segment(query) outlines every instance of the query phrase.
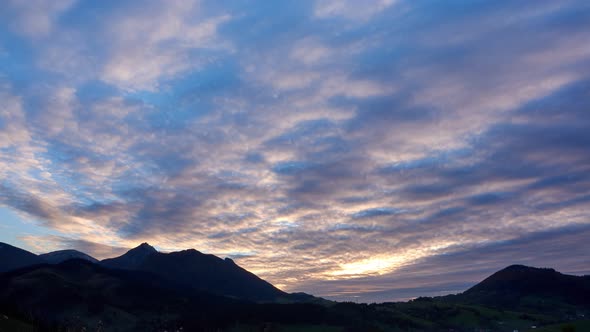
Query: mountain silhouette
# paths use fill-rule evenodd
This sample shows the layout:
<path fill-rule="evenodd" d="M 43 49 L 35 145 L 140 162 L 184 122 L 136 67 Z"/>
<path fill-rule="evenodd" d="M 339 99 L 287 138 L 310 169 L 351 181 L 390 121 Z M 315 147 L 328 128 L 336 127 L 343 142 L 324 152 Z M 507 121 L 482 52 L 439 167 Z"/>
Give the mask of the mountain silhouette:
<path fill-rule="evenodd" d="M 540 310 L 552 310 L 556 304 L 564 304 L 575 306 L 590 307 L 590 276 L 580 276 L 566 275 L 549 268 L 538 268 L 521 265 L 511 265 L 493 274 L 461 294 L 450 296 L 454 301 L 458 301 L 496 307 L 517 309 L 528 308 L 534 308 Z"/>
<path fill-rule="evenodd" d="M 98 260 L 82 252 L 71 249 L 63 250 L 55 251 L 39 255 L 38 257 L 42 259 L 45 262 L 51 264 L 58 264 L 71 259 L 81 259 L 86 260 L 93 263 L 98 263 Z"/>
<path fill-rule="evenodd" d="M 0 273 L 3 272 L 12 270 L 27 266 L 44 263 L 44 261 L 36 255 L 32 253 L 27 251 L 10 245 L 5 243 L 0 242 Z"/>
<path fill-rule="evenodd" d="M 228 258 L 224 259 L 192 249 L 169 253 L 161 253 L 147 243 L 143 243 L 137 247 L 130 250 L 123 255 L 115 258 L 106 259 L 100 262 L 87 254 L 74 250 L 62 250 L 40 255 L 36 255 L 25 250 L 2 243 L 0 247 L 0 273 L 34 265 L 46 263 L 51 264 L 58 264 L 73 259 L 81 259 L 94 263 L 98 263 L 106 268 L 139 271 L 147 272 L 162 278 L 173 284 L 180 284 L 184 287 L 215 294 L 253 301 L 267 302 L 281 300 L 289 302 L 310 302 L 322 300 L 309 295 L 305 297 L 300 294 L 291 295 L 282 291 L 250 272 L 240 267 L 232 260 Z"/>
<path fill-rule="evenodd" d="M 274 301 L 282 297 L 287 298 L 288 294 L 282 291 L 248 271 L 240 267 L 230 258 L 223 259 L 210 254 L 204 254 L 194 249 L 168 253 L 161 253 L 157 251 L 147 243 L 142 244 L 119 257 L 104 260 L 100 263 L 106 267 L 150 272 L 173 282 L 195 289 L 226 296 L 255 301 Z"/>
<path fill-rule="evenodd" d="M 143 243 L 137 247 L 130 250 L 121 256 L 115 258 L 105 259 L 99 262 L 104 266 L 112 268 L 125 269 L 136 269 L 140 267 L 145 261 L 147 257 L 158 252 L 156 249 L 147 243 Z"/>
<path fill-rule="evenodd" d="M 41 322 L 45 328 L 56 324 L 67 325 L 71 330 L 80 331 L 90 324 L 95 324 L 94 330 L 101 328 L 110 331 L 147 331 L 159 326 L 157 320 L 162 316 L 167 316 L 167 320 L 172 321 L 179 315 L 187 315 L 191 312 L 203 312 L 211 316 L 225 308 L 229 310 L 235 301 L 227 298 L 180 288 L 157 276 L 150 273 L 126 270 L 109 269 L 82 259 L 73 259 L 53 265 L 47 264 L 35 265 L 0 274 L 0 311 L 13 315 L 34 313 L 36 321 Z M 142 324 L 150 324 L 148 328 Z"/>
<path fill-rule="evenodd" d="M 382 331 L 374 327 L 385 325 L 397 330 L 418 327 L 417 323 L 397 313 L 391 317 L 391 310 L 385 312 L 374 307 L 349 303 L 322 305 L 315 303 L 256 303 L 198 291 L 193 288 L 173 283 L 150 272 L 109 268 L 80 259 L 72 259 L 56 265 L 44 264 L 31 266 L 0 274 L 0 313 L 22 322 L 31 322 L 31 331 L 243 331 L 287 331 L 281 327 L 290 326 L 298 327 L 294 331 L 339 331 L 346 327 L 346 331 Z"/>
<path fill-rule="evenodd" d="M 500 270 L 461 294 L 432 298 L 421 298 L 407 302 L 372 304 L 341 303 L 328 301 L 302 293 L 287 294 L 242 268 L 230 259 L 223 259 L 192 249 L 163 254 L 145 243 L 119 257 L 96 263 L 77 250 L 40 255 L 57 264 L 49 264 L 40 257 L 24 250 L 1 243 L 0 248 L 0 265 L 4 271 L 0 275 L 0 330 L 12 330 L 4 324 L 19 322 L 39 331 L 165 331 L 281 331 L 290 326 L 296 330 L 373 331 L 393 330 L 398 331 L 471 331 L 478 327 L 493 330 L 513 330 L 512 326 L 550 325 L 590 315 L 590 276 L 581 277 L 562 274 L 554 270 L 515 265 Z M 497 322 L 504 322 L 511 325 L 499 326 Z"/>

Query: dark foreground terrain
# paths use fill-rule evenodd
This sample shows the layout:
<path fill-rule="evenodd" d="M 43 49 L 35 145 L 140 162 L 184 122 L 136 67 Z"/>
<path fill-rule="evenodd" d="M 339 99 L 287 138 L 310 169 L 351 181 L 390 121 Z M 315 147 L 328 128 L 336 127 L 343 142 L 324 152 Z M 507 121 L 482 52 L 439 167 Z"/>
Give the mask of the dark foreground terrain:
<path fill-rule="evenodd" d="M 162 254 L 145 243 L 120 257 L 100 262 L 85 254 L 71 251 L 38 256 L 4 244 L 0 244 L 0 267 L 6 267 L 0 275 L 0 331 L 511 331 L 590 331 L 590 277 L 564 275 L 554 270 L 514 265 L 499 271 L 463 293 L 435 298 L 419 298 L 410 302 L 370 304 L 340 303 L 328 301 L 305 294 L 287 294 L 230 261 L 193 250 Z"/>

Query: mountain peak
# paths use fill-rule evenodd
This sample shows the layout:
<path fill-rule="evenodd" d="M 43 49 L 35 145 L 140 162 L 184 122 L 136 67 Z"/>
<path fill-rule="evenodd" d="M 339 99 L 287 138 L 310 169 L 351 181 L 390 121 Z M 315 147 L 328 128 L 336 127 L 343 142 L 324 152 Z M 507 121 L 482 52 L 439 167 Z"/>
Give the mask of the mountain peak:
<path fill-rule="evenodd" d="M 511 265 L 486 278 L 476 285 L 459 295 L 458 299 L 477 304 L 501 308 L 517 309 L 534 302 L 541 306 L 550 305 L 553 301 L 564 302 L 575 305 L 590 305 L 590 282 L 582 277 L 563 274 L 551 268 L 540 268 L 521 265 Z M 526 297 L 528 301 L 520 301 Z M 548 307 L 542 310 L 552 310 Z"/>
<path fill-rule="evenodd" d="M 138 246 L 135 248 L 130 250 L 130 251 L 133 250 L 133 251 L 138 250 L 150 252 L 157 252 L 157 250 L 152 246 L 149 243 L 145 242 L 143 243 L 142 243 Z"/>
<path fill-rule="evenodd" d="M 141 265 L 148 257 L 159 252 L 157 250 L 146 242 L 144 242 L 138 246 L 128 251 L 123 255 L 115 258 L 106 259 L 100 262 L 105 266 L 113 268 L 134 269 Z"/>
<path fill-rule="evenodd" d="M 566 283 L 572 276 L 564 275 L 551 268 L 540 268 L 521 265 L 511 265 L 491 275 L 476 285 L 466 291 L 464 294 L 509 292 L 518 293 L 529 293 L 546 292 L 551 289 L 560 288 L 555 285 L 561 285 L 561 283 Z"/>
<path fill-rule="evenodd" d="M 514 264 L 516 265 L 511 265 L 499 271 L 494 274 L 496 276 L 509 276 L 513 277 L 516 275 L 528 274 L 545 275 L 551 274 L 558 273 L 557 271 L 551 268 L 541 268 L 533 267 L 522 265 Z"/>
<path fill-rule="evenodd" d="M 72 259 L 82 259 L 97 264 L 98 260 L 82 252 L 76 250 L 70 249 L 65 250 L 60 250 L 39 255 L 39 257 L 49 264 L 58 264 L 65 261 Z"/>

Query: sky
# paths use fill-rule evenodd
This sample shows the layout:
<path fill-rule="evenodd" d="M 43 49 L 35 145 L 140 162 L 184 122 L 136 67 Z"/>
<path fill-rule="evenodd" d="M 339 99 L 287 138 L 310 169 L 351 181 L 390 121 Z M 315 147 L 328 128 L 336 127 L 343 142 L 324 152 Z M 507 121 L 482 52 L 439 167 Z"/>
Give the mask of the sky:
<path fill-rule="evenodd" d="M 590 274 L 590 16 L 589 1 L 403 1 L 399 0 L 231 1 L 145 1 L 3 0 L 0 15 L 0 240 L 38 253 L 71 247 L 100 258 L 114 257 L 145 241 L 164 252 L 191 248 L 229 258 L 286 291 L 306 292 L 338 301 L 379 302 L 460 292 L 510 263 L 549 267 L 571 274 Z"/>

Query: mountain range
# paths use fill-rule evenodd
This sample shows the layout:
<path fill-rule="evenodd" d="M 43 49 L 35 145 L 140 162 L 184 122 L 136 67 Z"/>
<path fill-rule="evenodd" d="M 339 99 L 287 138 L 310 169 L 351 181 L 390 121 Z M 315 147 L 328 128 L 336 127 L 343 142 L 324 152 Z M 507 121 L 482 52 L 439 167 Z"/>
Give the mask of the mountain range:
<path fill-rule="evenodd" d="M 86 260 L 93 263 L 98 263 L 99 261 L 93 257 L 86 254 L 82 252 L 75 250 L 70 249 L 66 250 L 62 250 L 46 253 L 38 256 L 45 262 L 49 264 L 58 264 L 65 261 L 72 259 L 81 259 Z"/>
<path fill-rule="evenodd" d="M 223 259 L 210 254 L 204 254 L 194 249 L 168 253 L 161 253 L 147 243 L 144 243 L 117 258 L 103 260 L 100 264 L 106 267 L 149 272 L 186 287 L 226 296 L 255 301 L 275 301 L 282 297 L 288 297 L 288 295 L 267 282 L 239 266 L 232 260 L 228 258 Z"/>
<path fill-rule="evenodd" d="M 0 312 L 6 320 L 0 319 L 0 331 L 15 329 L 14 326 L 28 326 L 34 330 L 61 330 L 156 331 L 184 329 L 188 331 L 305 331 L 313 328 L 329 331 L 470 331 L 476 328 L 485 328 L 496 331 L 522 330 L 531 326 L 552 326 L 565 323 L 577 324 L 590 316 L 590 276 L 565 275 L 553 270 L 514 265 L 498 271 L 463 293 L 435 298 L 421 298 L 407 302 L 372 304 L 338 303 L 300 293 L 288 294 L 237 265 L 230 259 L 224 259 L 192 249 L 162 254 L 146 242 L 119 257 L 99 261 L 79 251 L 67 250 L 38 255 L 0 242 Z"/>
<path fill-rule="evenodd" d="M 74 259 L 82 260 L 108 268 L 146 272 L 164 279 L 178 286 L 239 299 L 255 301 L 276 301 L 280 300 L 289 301 L 289 295 L 241 267 L 229 258 L 222 259 L 214 255 L 202 253 L 194 249 L 168 253 L 161 253 L 147 243 L 143 243 L 137 247 L 130 250 L 121 256 L 100 261 L 84 253 L 74 250 L 63 250 L 37 255 L 27 251 L 4 243 L 0 243 L 0 272 L 5 272 L 19 268 L 41 264 L 57 264 Z M 292 298 L 302 298 L 296 295 Z"/>
<path fill-rule="evenodd" d="M 50 264 L 58 264 L 67 260 L 74 259 L 82 259 L 94 263 L 99 263 L 99 261 L 91 256 L 76 250 L 69 249 L 67 250 L 61 250 L 38 255 L 32 253 L 23 249 L 0 242 L 0 273 L 28 266 L 45 263 Z"/>

